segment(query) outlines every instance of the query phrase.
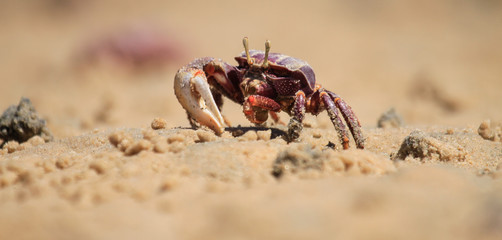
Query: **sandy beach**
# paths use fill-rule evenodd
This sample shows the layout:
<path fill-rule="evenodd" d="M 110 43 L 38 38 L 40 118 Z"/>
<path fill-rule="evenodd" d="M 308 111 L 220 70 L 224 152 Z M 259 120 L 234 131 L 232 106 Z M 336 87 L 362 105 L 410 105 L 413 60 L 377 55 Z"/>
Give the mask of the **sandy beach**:
<path fill-rule="evenodd" d="M 0 2 L 0 113 L 28 98 L 46 132 L 22 141 L 4 138 L 8 130 L 0 130 L 0 239 L 495 239 L 502 239 L 502 44 L 502 3 L 495 1 L 283 1 L 256 1 L 239 3 L 228 1 L 115 1 L 36 0 Z M 247 120 L 240 105 L 225 98 L 222 113 L 231 123 L 219 137 L 208 128 L 192 129 L 185 112 L 174 95 L 173 85 L 176 71 L 194 58 L 208 56 L 220 58 L 235 66 L 234 57 L 243 52 L 242 39 L 245 35 L 250 39 L 250 48 L 263 50 L 266 39 L 271 41 L 271 50 L 305 60 L 315 71 L 317 83 L 338 94 L 350 105 L 360 120 L 365 141 L 365 150 L 357 149 L 351 137 L 349 150 L 343 150 L 334 127 L 326 113 L 307 115 L 299 141 L 288 143 L 285 137 L 287 126 L 269 120 L 265 126 L 255 126 Z M 291 116 L 281 112 L 279 118 L 287 124 Z"/>

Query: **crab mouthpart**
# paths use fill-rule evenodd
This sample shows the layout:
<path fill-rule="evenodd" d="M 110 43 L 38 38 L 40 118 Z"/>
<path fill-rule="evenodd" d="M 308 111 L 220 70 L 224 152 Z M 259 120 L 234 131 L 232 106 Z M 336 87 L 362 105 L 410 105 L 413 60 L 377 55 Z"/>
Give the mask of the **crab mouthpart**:
<path fill-rule="evenodd" d="M 224 130 L 224 120 L 215 102 L 205 75 L 203 71 L 199 69 L 187 69 L 184 71 L 179 71 L 175 77 L 174 87 L 175 93 L 182 107 L 187 111 L 188 115 L 202 125 L 206 126 L 213 130 L 219 136 Z"/>

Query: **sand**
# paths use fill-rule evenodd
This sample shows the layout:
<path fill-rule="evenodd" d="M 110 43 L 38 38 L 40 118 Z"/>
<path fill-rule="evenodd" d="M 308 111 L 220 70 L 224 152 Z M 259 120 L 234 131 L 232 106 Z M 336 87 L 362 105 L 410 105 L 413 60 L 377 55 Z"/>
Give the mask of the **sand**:
<path fill-rule="evenodd" d="M 147 0 L 138 5 L 136 1 L 41 1 L 9 1 L 0 3 L 0 45 L 0 112 L 18 103 L 23 96 L 29 98 L 39 117 L 45 120 L 53 138 L 32 137 L 27 141 L 2 140 L 0 152 L 0 239 L 450 239 L 502 239 L 502 94 L 501 41 L 502 4 L 494 1 L 451 3 L 447 1 L 402 2 L 282 1 L 272 3 L 260 1 L 242 3 L 195 1 L 189 3 Z M 307 117 L 298 142 L 288 143 L 284 140 L 285 125 L 268 122 L 267 126 L 255 127 L 246 120 L 239 105 L 225 99 L 223 114 L 232 123 L 220 137 L 206 128 L 192 129 L 174 94 L 173 83 L 175 71 L 195 57 L 212 56 L 230 61 L 242 51 L 241 38 L 249 36 L 251 48 L 263 49 L 265 39 L 271 39 L 272 50 L 304 59 L 314 68 L 318 82 L 343 97 L 360 118 L 366 142 L 365 150 L 356 149 L 352 138 L 350 150 L 342 150 L 335 130 L 326 113 Z M 114 37 L 137 33 L 137 29 L 147 32 L 147 38 L 131 37 L 133 43 L 144 43 L 161 36 L 169 40 L 162 54 L 156 55 L 147 48 L 106 51 L 96 50 L 96 43 L 106 42 L 104 50 Z M 287 124 L 289 117 L 281 112 L 280 119 Z"/>

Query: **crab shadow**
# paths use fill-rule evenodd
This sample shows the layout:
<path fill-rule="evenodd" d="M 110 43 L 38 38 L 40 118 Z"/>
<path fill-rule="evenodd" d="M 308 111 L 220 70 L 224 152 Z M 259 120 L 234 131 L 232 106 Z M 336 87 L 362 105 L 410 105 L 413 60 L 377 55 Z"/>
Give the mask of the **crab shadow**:
<path fill-rule="evenodd" d="M 274 139 L 280 137 L 284 138 L 286 141 L 287 137 L 287 133 L 281 129 L 268 127 L 244 127 L 239 126 L 235 127 L 226 127 L 225 130 L 231 133 L 233 137 L 238 137 L 244 135 L 246 132 L 251 131 L 266 131 L 271 130 L 271 137 L 269 138 Z"/>
<path fill-rule="evenodd" d="M 283 130 L 277 128 L 269 127 L 246 127 L 238 126 L 236 127 L 226 127 L 225 130 L 226 131 L 232 134 L 233 137 L 239 137 L 250 131 L 266 131 L 270 130 L 271 131 L 271 135 L 270 139 L 275 139 L 280 137 L 287 141 L 287 132 Z M 178 129 L 195 130 L 198 128 L 182 127 L 178 127 L 174 129 Z"/>

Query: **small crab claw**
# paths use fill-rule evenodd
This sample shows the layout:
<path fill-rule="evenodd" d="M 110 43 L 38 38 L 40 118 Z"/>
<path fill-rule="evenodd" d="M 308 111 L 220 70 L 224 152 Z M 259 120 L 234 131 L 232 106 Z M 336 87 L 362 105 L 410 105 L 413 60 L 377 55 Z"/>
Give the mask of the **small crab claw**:
<path fill-rule="evenodd" d="M 188 115 L 202 125 L 206 126 L 213 130 L 219 136 L 224 130 L 224 120 L 215 102 L 205 75 L 201 69 L 193 68 L 184 68 L 177 72 L 174 83 L 175 94 L 183 108 L 187 111 Z"/>

